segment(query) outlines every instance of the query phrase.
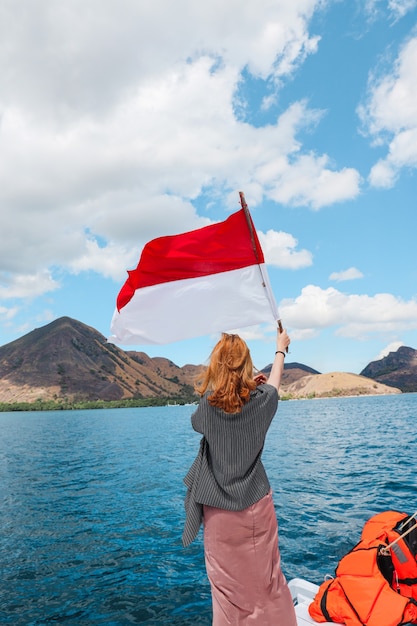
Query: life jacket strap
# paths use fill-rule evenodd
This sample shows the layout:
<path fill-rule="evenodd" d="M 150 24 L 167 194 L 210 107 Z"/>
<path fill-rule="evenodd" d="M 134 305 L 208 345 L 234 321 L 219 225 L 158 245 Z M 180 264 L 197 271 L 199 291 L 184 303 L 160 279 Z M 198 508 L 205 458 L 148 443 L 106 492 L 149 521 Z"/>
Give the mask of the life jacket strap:
<path fill-rule="evenodd" d="M 417 578 L 409 578 L 399 579 L 398 577 L 397 582 L 400 584 L 409 585 L 417 585 Z"/>
<path fill-rule="evenodd" d="M 412 531 L 416 529 L 417 529 L 417 520 L 416 522 L 397 538 L 389 544 L 386 546 L 380 548 L 380 554 L 384 555 L 385 556 L 389 556 L 390 552 L 390 548 L 391 549 L 402 539 Z M 410 520 L 416 516 L 417 512 L 412 515 L 410 519 Z"/>
<path fill-rule="evenodd" d="M 325 590 L 322 596 L 320 603 L 320 608 L 323 615 L 326 621 L 331 622 L 333 621 L 327 610 L 326 601 L 327 603 L 327 597 L 329 589 L 330 583 Z"/>

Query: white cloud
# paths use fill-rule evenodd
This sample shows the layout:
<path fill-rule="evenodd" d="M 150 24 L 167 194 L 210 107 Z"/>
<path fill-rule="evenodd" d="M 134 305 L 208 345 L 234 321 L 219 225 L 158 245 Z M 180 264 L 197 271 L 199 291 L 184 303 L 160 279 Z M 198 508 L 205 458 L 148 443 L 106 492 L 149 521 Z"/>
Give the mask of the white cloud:
<path fill-rule="evenodd" d="M 388 6 L 395 16 L 399 18 L 403 17 L 407 13 L 412 10 L 417 6 L 417 0 L 388 0 Z"/>
<path fill-rule="evenodd" d="M 164 0 L 142 3 L 132 0 L 79 0 L 63 5 L 52 0 L 35 1 L 17 6 L 13 0 L 3 0 L 0 11 L 0 35 L 3 45 L 0 51 L 0 62 L 3 66 L 2 85 L 8 100 L 26 105 L 33 111 L 45 110 L 62 121 L 83 112 L 96 114 L 105 112 L 126 99 L 136 84 L 165 74 L 167 67 L 192 61 L 203 54 L 220 59 L 225 65 L 242 68 L 246 66 L 257 76 L 278 78 L 293 71 L 306 55 L 316 51 L 317 37 L 308 33 L 309 19 L 324 4 L 322 0 L 297 0 L 273 3 L 268 1 L 216 0 L 204 4 L 180 0 L 173 3 Z"/>
<path fill-rule="evenodd" d="M 388 189 L 393 187 L 397 179 L 397 168 L 393 167 L 389 160 L 380 160 L 372 167 L 369 176 L 369 181 L 372 186 L 377 187 L 383 189 Z"/>
<path fill-rule="evenodd" d="M 383 10 L 386 10 L 391 17 L 396 21 L 401 18 L 417 6 L 417 0 L 387 0 L 386 2 L 383 0 L 365 0 L 365 9 L 367 13 L 374 17 Z"/>
<path fill-rule="evenodd" d="M 353 199 L 358 196 L 360 189 L 360 174 L 353 168 L 343 168 L 339 171 L 332 169 L 328 155 L 317 155 L 313 153 L 303 153 L 300 143 L 297 139 L 297 134 L 300 130 L 314 126 L 319 122 L 322 112 L 308 108 L 305 100 L 293 104 L 279 117 L 275 133 L 272 128 L 262 129 L 264 133 L 268 132 L 272 139 L 278 142 L 279 150 L 267 150 L 257 165 L 256 178 L 263 187 L 267 196 L 277 202 L 294 206 L 307 206 L 316 210 L 334 203 Z"/>
<path fill-rule="evenodd" d="M 379 360 L 387 356 L 391 352 L 396 352 L 400 347 L 404 345 L 403 342 L 397 341 L 395 341 L 386 346 L 379 354 L 374 360 Z"/>
<path fill-rule="evenodd" d="M 265 340 L 265 330 L 262 326 L 258 325 L 247 327 L 234 329 L 227 332 L 238 334 L 244 341 L 249 342 L 257 340 Z M 218 335 L 215 336 L 218 338 Z M 276 326 L 275 331 L 276 333 Z"/>
<path fill-rule="evenodd" d="M 352 280 L 356 279 L 363 278 L 363 274 L 356 267 L 352 267 L 346 270 L 338 272 L 333 272 L 329 277 L 329 279 L 339 282 Z"/>
<path fill-rule="evenodd" d="M 84 253 L 76 258 L 70 265 L 72 271 L 77 274 L 83 271 L 94 271 L 104 276 L 119 280 L 126 276 L 126 270 L 131 269 L 136 265 L 139 259 L 139 254 L 134 254 L 134 250 L 126 250 L 125 248 L 111 244 L 101 248 L 99 244 L 95 238 L 88 238 L 85 243 L 85 249 Z"/>
<path fill-rule="evenodd" d="M 13 319 L 17 314 L 19 310 L 17 307 L 11 307 L 9 308 L 4 306 L 0 306 L 0 317 L 3 322 L 6 321 Z"/>
<path fill-rule="evenodd" d="M 353 199 L 359 195 L 360 174 L 354 168 L 345 168 L 339 171 L 334 171 L 329 168 L 327 156 L 316 157 L 311 155 L 302 155 L 293 162 L 286 158 L 279 157 L 274 178 L 271 182 L 268 196 L 277 202 L 294 206 L 308 206 L 316 210 L 334 203 Z M 271 167 L 275 164 L 271 163 L 267 166 Z"/>
<path fill-rule="evenodd" d="M 371 184 L 377 187 L 388 188 L 393 186 L 402 168 L 408 167 L 417 168 L 417 108 L 415 104 L 417 100 L 417 82 L 415 78 L 415 68 L 417 64 L 417 37 L 412 37 L 403 45 L 391 70 L 383 76 L 372 75 L 369 80 L 367 103 L 358 108 L 358 112 L 366 130 L 378 145 L 387 145 L 387 155 L 376 163 L 371 170 L 369 178 Z"/>
<path fill-rule="evenodd" d="M 312 254 L 307 249 L 297 250 L 298 241 L 290 234 L 280 231 L 268 230 L 266 234 L 258 231 L 258 235 L 265 258 L 266 264 L 282 268 L 297 269 L 312 265 Z"/>
<path fill-rule="evenodd" d="M 325 328 L 334 327 L 336 335 L 358 339 L 363 339 L 371 334 L 379 333 L 396 334 L 402 330 L 417 329 L 417 300 L 413 299 L 406 301 L 387 293 L 380 293 L 373 296 L 342 293 L 334 288 L 323 289 L 314 285 L 309 285 L 303 288 L 298 298 L 282 300 L 279 306 L 280 311 L 288 326 L 297 330 L 318 331 Z"/>
<path fill-rule="evenodd" d="M 5 300 L 9 299 L 24 298 L 34 298 L 45 293 L 56 290 L 59 286 L 58 282 L 52 278 L 51 274 L 47 269 L 38 273 L 30 274 L 8 275 L 4 274 L 0 275 L 1 284 L 0 285 L 0 298 Z"/>
<path fill-rule="evenodd" d="M 210 220 L 197 214 L 196 202 L 208 189 L 214 198 L 242 188 L 250 190 L 258 203 L 265 198 L 290 205 L 303 205 L 316 209 L 359 195 L 359 173 L 352 168 L 336 168 L 327 155 L 304 150 L 299 135 L 320 122 L 322 112 L 309 109 L 307 102 L 294 102 L 271 126 L 258 128 L 238 119 L 234 106 L 237 91 L 245 69 L 279 89 L 281 79 L 291 74 L 318 46 L 318 37 L 308 31 L 311 17 L 326 4 L 323 0 L 296 0 L 271 4 L 268 0 L 197 3 L 181 0 L 174 4 L 161 0 L 143 4 L 132 0 L 76 0 L 66 5 L 49 0 L 20 4 L 6 0 L 0 5 L 0 70 L 3 82 L 0 97 L 0 231 L 3 235 L 0 253 L 0 270 L 15 274 L 15 293 L 45 292 L 56 287 L 51 267 L 77 272 L 93 270 L 114 278 L 119 276 L 117 267 L 138 262 L 126 251 L 140 245 L 155 236 L 188 230 L 207 224 Z M 307 251 L 297 251 L 290 234 L 278 257 L 272 252 L 273 263 L 302 267 L 312 262 Z M 26 278 L 27 267 L 43 278 L 32 288 Z"/>

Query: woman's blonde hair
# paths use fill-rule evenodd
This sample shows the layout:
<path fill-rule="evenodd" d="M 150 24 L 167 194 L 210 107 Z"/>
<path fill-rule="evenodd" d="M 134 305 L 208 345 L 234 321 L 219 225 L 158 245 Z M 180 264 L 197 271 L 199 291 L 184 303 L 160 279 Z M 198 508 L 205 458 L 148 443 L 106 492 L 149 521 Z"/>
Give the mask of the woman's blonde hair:
<path fill-rule="evenodd" d="M 201 396 L 208 390 L 212 393 L 207 397 L 210 404 L 223 410 L 228 413 L 236 413 L 241 411 L 242 407 L 250 399 L 250 392 L 256 388 L 256 384 L 253 378 L 253 365 L 249 349 L 244 341 L 237 335 L 223 333 L 221 338 L 212 351 L 209 364 L 201 384 L 196 386 L 196 390 Z"/>

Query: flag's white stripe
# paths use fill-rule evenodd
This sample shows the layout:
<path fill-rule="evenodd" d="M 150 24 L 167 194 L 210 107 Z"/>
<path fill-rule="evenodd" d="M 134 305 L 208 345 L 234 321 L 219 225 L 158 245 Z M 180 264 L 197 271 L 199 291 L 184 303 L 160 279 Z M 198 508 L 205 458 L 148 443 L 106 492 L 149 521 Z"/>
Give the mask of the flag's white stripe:
<path fill-rule="evenodd" d="M 257 264 L 249 267 L 207 276 L 165 283 L 137 290 L 129 303 L 121 309 L 120 314 L 116 309 L 112 321 L 110 342 L 126 345 L 143 344 L 162 344 L 217 332 L 225 331 L 264 322 L 276 321 L 279 317 L 276 308 L 271 303 L 272 292 L 267 277 L 266 267 L 261 270 Z"/>
<path fill-rule="evenodd" d="M 276 322 L 279 318 L 278 308 L 274 296 L 265 264 L 259 264 L 258 266 L 260 270 L 263 280 L 264 285 L 266 290 L 266 294 L 270 305 L 272 317 Z"/>

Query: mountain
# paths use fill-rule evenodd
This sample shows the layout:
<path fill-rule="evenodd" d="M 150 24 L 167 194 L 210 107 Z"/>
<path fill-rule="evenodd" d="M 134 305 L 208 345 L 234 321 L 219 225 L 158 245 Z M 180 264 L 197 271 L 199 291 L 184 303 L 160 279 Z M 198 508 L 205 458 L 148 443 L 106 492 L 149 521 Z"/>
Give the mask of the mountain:
<path fill-rule="evenodd" d="M 397 394 L 401 393 L 400 389 L 379 383 L 363 376 L 350 373 L 336 372 L 324 374 L 306 375 L 289 384 L 282 383 L 281 395 L 292 399 L 311 398 L 339 397 L 346 396 L 373 395 L 382 395 Z"/>
<path fill-rule="evenodd" d="M 349 373 L 337 372 L 326 374 L 322 374 L 314 369 L 298 363 L 286 363 L 283 375 L 280 391 L 281 396 L 293 399 L 333 397 L 365 395 L 385 395 L 395 393 L 401 393 L 399 389 L 392 387 L 387 384 L 379 384 L 375 381 L 359 375 Z M 262 370 L 264 373 L 268 374 L 272 366 L 271 364 Z"/>
<path fill-rule="evenodd" d="M 317 370 L 296 362 L 292 363 L 285 363 L 284 371 L 282 377 L 282 386 L 284 387 L 299 380 L 299 379 L 312 374 L 321 374 Z M 270 364 L 261 370 L 267 375 L 268 375 L 272 368 L 272 364 Z"/>
<path fill-rule="evenodd" d="M 402 345 L 396 352 L 390 352 L 386 357 L 370 363 L 362 370 L 361 375 L 372 379 L 381 383 L 397 387 L 403 392 L 417 392 L 417 350 Z"/>
<path fill-rule="evenodd" d="M 190 365 L 181 368 L 163 357 L 150 359 L 144 352 L 127 352 L 107 342 L 106 338 L 93 328 L 68 317 L 62 317 L 43 327 L 36 329 L 22 337 L 0 348 L 0 402 L 32 402 L 38 399 L 49 400 L 66 398 L 71 401 L 102 400 L 118 400 L 126 398 L 144 398 L 160 396 L 173 397 L 188 397 L 193 395 L 193 379 L 202 367 Z"/>
<path fill-rule="evenodd" d="M 38 400 L 66 400 L 70 402 L 104 400 L 121 400 L 129 398 L 156 398 L 197 400 L 193 387 L 195 379 L 205 369 L 203 365 L 187 365 L 180 367 L 164 357 L 149 357 L 145 352 L 125 351 L 107 342 L 106 338 L 93 328 L 68 317 L 62 317 L 0 348 L 0 403 L 31 402 Z M 386 393 L 397 393 L 401 391 L 417 391 L 417 350 L 403 347 L 382 360 L 371 363 L 360 375 L 338 373 L 321 374 L 315 370 L 299 363 L 286 363 L 282 380 L 281 395 L 295 398 Z M 268 375 L 271 365 L 267 365 L 262 371 Z"/>

